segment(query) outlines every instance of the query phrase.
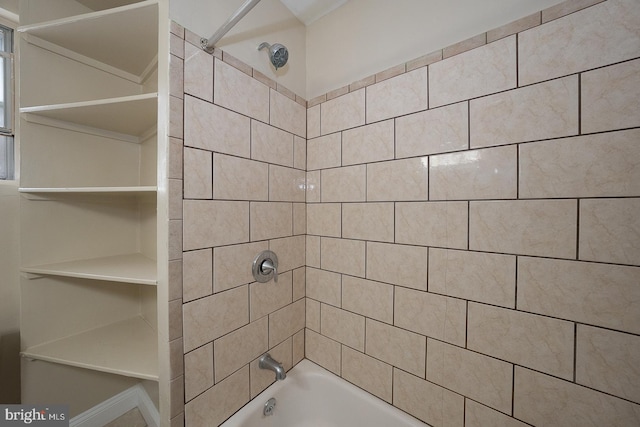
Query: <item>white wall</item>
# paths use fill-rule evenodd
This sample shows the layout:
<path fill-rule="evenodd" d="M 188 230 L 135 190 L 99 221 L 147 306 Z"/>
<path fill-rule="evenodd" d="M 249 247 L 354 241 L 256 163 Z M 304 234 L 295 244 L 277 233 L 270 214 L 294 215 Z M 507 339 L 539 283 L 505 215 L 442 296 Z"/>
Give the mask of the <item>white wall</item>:
<path fill-rule="evenodd" d="M 311 24 L 307 29 L 307 56 L 306 97 L 310 99 L 397 65 L 511 22 L 558 3 L 563 0 L 351 0 L 343 6 Z"/>
<path fill-rule="evenodd" d="M 262 0 L 224 37 L 215 45 L 301 96 L 305 95 L 306 69 L 305 40 L 305 26 L 278 0 Z M 170 0 L 170 18 L 191 31 L 203 37 L 210 37 L 246 0 Z M 276 71 L 270 62 L 266 50 L 258 51 L 257 47 L 262 42 L 285 44 L 289 52 L 289 60 L 286 66 Z"/>

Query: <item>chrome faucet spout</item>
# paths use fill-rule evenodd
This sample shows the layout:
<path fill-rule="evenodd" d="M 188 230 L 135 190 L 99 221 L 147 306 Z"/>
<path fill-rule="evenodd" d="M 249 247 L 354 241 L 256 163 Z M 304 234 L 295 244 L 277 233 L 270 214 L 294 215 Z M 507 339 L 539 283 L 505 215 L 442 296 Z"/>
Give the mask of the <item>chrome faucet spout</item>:
<path fill-rule="evenodd" d="M 272 358 L 269 353 L 265 353 L 259 360 L 259 368 L 264 369 L 268 369 L 274 371 L 276 380 L 279 381 L 286 379 L 286 373 L 283 367 L 283 365 Z"/>

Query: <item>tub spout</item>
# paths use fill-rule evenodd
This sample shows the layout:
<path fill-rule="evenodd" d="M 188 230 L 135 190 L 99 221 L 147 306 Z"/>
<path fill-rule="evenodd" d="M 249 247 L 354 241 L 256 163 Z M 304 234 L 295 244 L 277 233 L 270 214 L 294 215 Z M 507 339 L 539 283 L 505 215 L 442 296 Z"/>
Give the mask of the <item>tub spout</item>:
<path fill-rule="evenodd" d="M 280 381 L 286 379 L 286 373 L 281 363 L 271 358 L 270 354 L 266 352 L 259 360 L 259 368 L 264 369 L 268 369 L 274 371 L 276 380 Z"/>

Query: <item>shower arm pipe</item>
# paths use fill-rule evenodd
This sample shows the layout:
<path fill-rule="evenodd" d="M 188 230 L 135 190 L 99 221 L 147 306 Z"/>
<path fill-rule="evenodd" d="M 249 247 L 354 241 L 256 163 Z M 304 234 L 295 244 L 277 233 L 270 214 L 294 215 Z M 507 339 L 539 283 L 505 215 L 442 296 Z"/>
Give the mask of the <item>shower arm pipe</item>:
<path fill-rule="evenodd" d="M 259 0 L 246 0 L 242 6 L 234 13 L 226 21 L 209 39 L 201 38 L 201 48 L 209 53 L 213 53 L 215 44 L 233 27 L 254 7 L 261 1 Z"/>

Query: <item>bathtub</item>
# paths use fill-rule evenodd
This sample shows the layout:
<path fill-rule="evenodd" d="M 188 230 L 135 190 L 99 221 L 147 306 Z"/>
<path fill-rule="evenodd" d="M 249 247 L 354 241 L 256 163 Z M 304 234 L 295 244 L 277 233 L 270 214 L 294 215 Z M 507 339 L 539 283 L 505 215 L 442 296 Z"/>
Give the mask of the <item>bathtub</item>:
<path fill-rule="evenodd" d="M 425 424 L 313 363 L 306 358 L 288 372 L 285 380 L 274 383 L 220 426 L 223 427 L 356 427 L 360 426 L 375 427 L 425 427 Z M 263 415 L 264 405 L 271 398 L 276 398 L 276 405 L 271 416 Z"/>

